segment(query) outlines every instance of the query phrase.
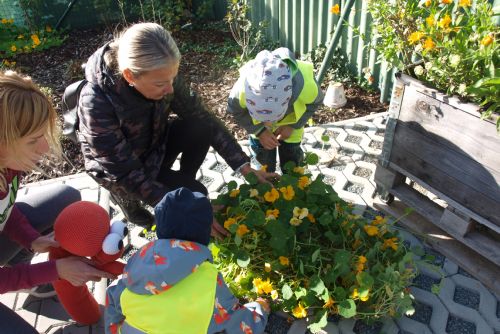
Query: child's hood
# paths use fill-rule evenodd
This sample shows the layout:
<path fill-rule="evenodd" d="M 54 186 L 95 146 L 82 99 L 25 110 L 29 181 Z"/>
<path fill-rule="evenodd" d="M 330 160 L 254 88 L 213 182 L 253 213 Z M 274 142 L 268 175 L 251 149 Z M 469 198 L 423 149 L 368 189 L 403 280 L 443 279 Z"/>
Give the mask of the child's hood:
<path fill-rule="evenodd" d="M 172 239 L 159 239 L 148 243 L 136 252 L 129 260 L 124 270 L 124 274 L 122 279 L 127 288 L 131 291 L 138 294 L 157 294 L 167 290 L 181 280 L 196 270 L 197 267 L 205 261 L 212 261 L 212 256 L 210 250 L 205 246 L 195 242 Z"/>

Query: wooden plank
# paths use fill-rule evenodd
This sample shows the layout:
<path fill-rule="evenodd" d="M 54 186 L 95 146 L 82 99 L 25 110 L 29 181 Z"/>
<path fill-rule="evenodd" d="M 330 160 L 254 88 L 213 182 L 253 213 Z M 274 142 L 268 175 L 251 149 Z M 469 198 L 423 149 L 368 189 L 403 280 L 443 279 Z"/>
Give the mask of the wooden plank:
<path fill-rule="evenodd" d="M 464 152 L 482 165 L 487 167 L 500 173 L 500 138 L 497 134 L 495 125 L 464 112 L 432 98 L 419 92 L 412 86 L 406 88 L 399 117 L 400 122 L 407 123 L 423 133 L 453 150 L 456 150 Z"/>
<path fill-rule="evenodd" d="M 486 196 L 477 190 L 457 181 L 456 179 L 443 172 L 436 167 L 424 161 L 414 154 L 405 150 L 398 146 L 394 146 L 391 156 L 391 168 L 392 164 L 400 166 L 402 170 L 406 171 L 416 177 L 415 181 L 419 183 L 420 180 L 442 193 L 460 205 L 470 210 L 499 227 L 500 227 L 500 214 L 499 205 L 500 201 L 497 194 L 495 199 Z M 460 209 L 456 204 L 454 206 Z"/>
<path fill-rule="evenodd" d="M 406 176 L 400 173 L 384 167 L 378 164 L 375 172 L 374 179 L 378 187 L 382 187 L 383 191 L 387 191 L 392 188 L 396 186 L 405 182 Z"/>
<path fill-rule="evenodd" d="M 466 234 L 471 232 L 474 226 L 474 223 L 470 217 L 461 217 L 448 209 L 445 209 L 441 218 L 438 225 L 442 227 L 445 230 L 449 232 L 453 235 L 458 235 L 463 238 Z"/>
<path fill-rule="evenodd" d="M 473 232 L 468 234 L 464 237 L 455 232 L 454 229 L 446 230 L 446 226 L 439 225 L 444 209 L 443 209 L 433 202 L 405 184 L 389 190 L 404 203 L 410 207 L 414 208 L 418 213 L 435 225 L 443 229 L 457 240 L 461 242 L 487 258 L 494 263 L 500 266 L 500 244 L 495 240 L 488 237 L 487 233 L 483 233 Z"/>
<path fill-rule="evenodd" d="M 399 224 L 415 234 L 424 238 L 424 242 L 443 255 L 448 258 L 461 267 L 485 285 L 489 289 L 500 296 L 500 266 L 492 262 L 453 238 L 447 233 L 433 224 L 418 213 L 414 212 L 408 216 L 401 219 Z M 395 217 L 402 217 L 408 206 L 396 199 L 390 206 L 382 202 L 376 198 L 374 201 L 375 208 Z"/>
<path fill-rule="evenodd" d="M 400 122 L 395 132 L 390 161 L 396 161 L 399 153 L 405 162 L 407 160 L 403 158 L 410 152 L 416 156 L 427 165 L 431 165 L 442 173 L 447 175 L 457 183 L 461 183 L 469 187 L 500 204 L 500 173 L 493 170 L 489 170 L 463 152 L 458 152 L 458 150 L 449 150 L 438 142 L 434 141 L 429 137 L 424 135 Z M 404 168 L 406 166 L 400 165 Z"/>

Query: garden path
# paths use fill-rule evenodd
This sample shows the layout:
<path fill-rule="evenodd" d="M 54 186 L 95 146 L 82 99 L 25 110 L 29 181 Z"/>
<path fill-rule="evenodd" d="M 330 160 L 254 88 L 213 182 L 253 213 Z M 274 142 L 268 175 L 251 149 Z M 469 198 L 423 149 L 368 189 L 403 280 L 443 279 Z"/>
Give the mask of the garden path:
<path fill-rule="evenodd" d="M 416 301 L 416 311 L 414 315 L 397 319 L 388 319 L 369 325 L 349 319 L 339 320 L 332 317 L 324 333 L 337 334 L 373 334 L 377 333 L 396 334 L 446 333 L 459 334 L 489 334 L 500 333 L 500 298 L 455 263 L 429 247 L 410 233 L 402 230 L 406 242 L 413 245 L 421 245 L 426 252 L 434 256 L 434 262 L 440 268 L 441 274 L 424 267 L 411 288 Z M 311 168 L 313 173 L 321 172 L 342 198 L 355 204 L 357 213 L 370 218 L 380 213 L 373 209 L 373 196 L 375 192 L 374 176 L 376 160 L 381 151 L 387 113 L 382 113 L 307 129 L 303 146 L 306 151 L 319 153 L 321 159 L 320 164 Z M 79 326 L 72 322 L 55 297 L 39 299 L 28 294 L 11 292 L 0 296 L 0 301 L 14 310 L 38 329 L 41 333 L 62 334 L 78 334 L 105 333 L 102 323 L 92 326 Z M 98 186 L 90 177 L 82 173 L 51 180 L 43 181 L 26 185 L 25 192 L 56 182 L 71 185 L 80 190 L 84 200 L 93 201 L 111 209 L 120 218 L 121 213 L 110 203 L 107 191 Z M 231 180 L 241 183 L 242 179 L 236 175 L 215 152 L 210 151 L 198 175 L 199 179 L 208 187 L 211 198 L 215 198 L 219 192 L 224 191 L 225 184 Z M 273 334 L 308 334 L 306 320 L 292 322 L 287 320 L 286 314 L 271 314 L 267 332 Z M 128 242 L 133 249 L 140 247 L 148 241 L 139 236 L 140 228 L 134 228 L 129 235 Z M 98 300 L 103 301 L 105 283 L 88 284 Z M 439 294 L 433 294 L 430 289 L 443 278 L 443 283 Z M 329 143 L 322 143 L 321 137 L 326 134 L 330 137 Z M 44 261 L 44 255 L 38 255 L 33 261 Z M 242 140 L 241 145 L 248 151 L 248 143 Z"/>

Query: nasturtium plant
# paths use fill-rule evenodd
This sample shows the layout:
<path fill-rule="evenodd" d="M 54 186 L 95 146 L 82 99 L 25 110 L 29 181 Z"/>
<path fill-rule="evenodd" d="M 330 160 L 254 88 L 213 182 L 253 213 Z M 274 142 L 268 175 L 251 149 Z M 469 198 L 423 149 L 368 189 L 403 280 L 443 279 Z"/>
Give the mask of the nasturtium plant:
<path fill-rule="evenodd" d="M 229 182 L 227 193 L 222 194 L 213 202 L 221 209 L 215 213 L 216 218 L 230 232 L 230 236 L 212 245 L 216 264 L 235 295 L 243 299 L 269 298 L 273 309 L 287 311 L 297 318 L 311 317 L 310 329 L 315 330 L 325 326 L 328 314 L 337 314 L 346 318 L 372 319 L 384 316 L 398 316 L 412 310 L 411 298 L 407 288 L 415 275 L 415 267 L 412 253 L 406 248 L 397 232 L 385 218 L 377 215 L 372 221 L 352 213 L 354 207 L 341 199 L 331 186 L 325 183 L 321 174 L 315 177 L 303 166 L 296 167 L 291 162 L 285 167 L 289 171 L 273 184 L 259 184 L 254 176 L 247 179 L 247 183 L 238 186 L 236 182 Z"/>

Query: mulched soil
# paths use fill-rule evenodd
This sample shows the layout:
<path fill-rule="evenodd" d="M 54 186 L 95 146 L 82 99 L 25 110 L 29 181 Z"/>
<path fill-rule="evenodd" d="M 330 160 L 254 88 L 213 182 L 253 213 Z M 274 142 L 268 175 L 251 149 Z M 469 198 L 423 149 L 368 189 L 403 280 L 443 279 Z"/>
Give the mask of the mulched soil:
<path fill-rule="evenodd" d="M 191 81 L 192 88 L 196 90 L 210 110 L 216 114 L 226 125 L 239 141 L 247 137 L 245 131 L 236 124 L 232 118 L 226 114 L 226 100 L 233 85 L 239 76 L 236 68 L 213 66 L 214 55 L 217 50 L 217 46 L 224 47 L 231 38 L 230 32 L 210 29 L 202 31 L 192 30 L 178 32 L 173 35 L 179 46 L 184 45 L 207 45 L 206 52 L 203 47 L 184 52 L 182 58 L 180 72 Z M 16 59 L 16 70 L 32 77 L 37 83 L 50 91 L 56 110 L 60 111 L 62 93 L 69 84 L 84 77 L 81 66 L 96 49 L 112 38 L 112 31 L 104 28 L 89 30 L 75 30 L 70 32 L 66 41 L 61 46 L 52 48 L 38 53 L 19 55 Z M 379 102 L 379 93 L 367 92 L 353 84 L 344 88 L 348 103 L 343 107 L 335 110 L 325 107 L 320 108 L 313 117 L 314 124 L 324 124 L 354 118 L 385 111 L 388 106 Z M 41 170 L 30 174 L 25 178 L 24 182 L 31 182 L 49 178 L 62 176 L 84 171 L 83 161 L 79 147 L 63 137 L 62 143 L 65 160 L 60 162 L 43 161 Z"/>

